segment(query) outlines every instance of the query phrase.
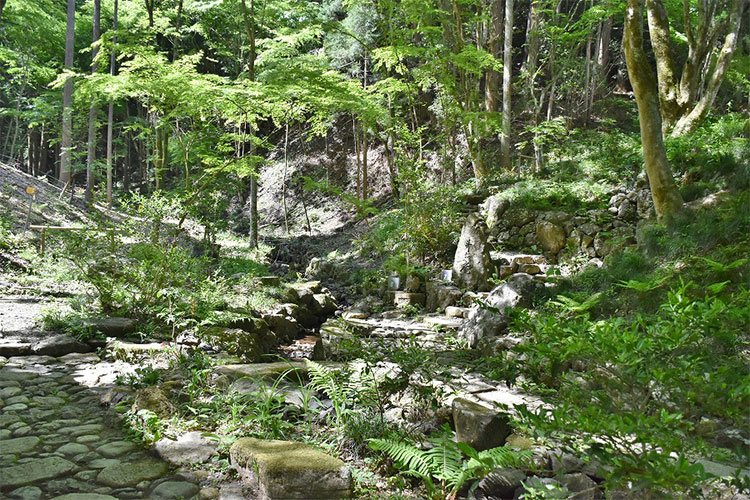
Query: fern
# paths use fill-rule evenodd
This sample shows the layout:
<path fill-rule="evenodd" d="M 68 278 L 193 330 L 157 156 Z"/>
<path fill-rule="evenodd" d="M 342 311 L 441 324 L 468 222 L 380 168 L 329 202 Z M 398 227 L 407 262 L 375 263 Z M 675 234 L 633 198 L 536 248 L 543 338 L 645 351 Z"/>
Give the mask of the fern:
<path fill-rule="evenodd" d="M 520 467 L 529 462 L 530 456 L 529 451 L 517 451 L 511 448 L 500 447 L 478 452 L 465 443 L 456 443 L 449 428 L 444 428 L 444 432 L 438 436 L 427 440 L 427 445 L 425 449 L 402 440 L 386 439 L 369 439 L 369 446 L 374 450 L 383 452 L 394 461 L 394 466 L 404 474 L 422 479 L 431 498 L 454 498 L 466 481 L 482 477 L 498 467 Z"/>
<path fill-rule="evenodd" d="M 739 267 L 743 265 L 748 262 L 748 258 L 742 258 L 734 261 L 728 264 L 724 264 L 705 257 L 697 257 L 706 263 L 714 272 L 726 272 Z"/>
<path fill-rule="evenodd" d="M 618 286 L 634 290 L 638 292 L 643 293 L 649 292 L 658 288 L 665 284 L 669 279 L 668 277 L 660 280 L 656 280 L 642 281 L 634 280 L 622 281 L 616 285 Z"/>
<path fill-rule="evenodd" d="M 602 298 L 602 292 L 597 292 L 580 302 L 573 298 L 562 295 L 558 295 L 556 301 L 552 301 L 552 303 L 560 307 L 563 312 L 566 312 L 575 316 L 580 316 L 586 314 L 597 305 L 598 305 Z"/>

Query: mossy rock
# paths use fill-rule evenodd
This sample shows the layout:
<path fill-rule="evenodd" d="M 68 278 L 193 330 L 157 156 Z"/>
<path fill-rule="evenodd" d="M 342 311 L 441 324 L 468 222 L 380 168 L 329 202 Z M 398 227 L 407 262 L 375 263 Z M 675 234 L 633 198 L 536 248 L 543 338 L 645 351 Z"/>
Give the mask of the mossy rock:
<path fill-rule="evenodd" d="M 220 347 L 230 353 L 238 356 L 244 361 L 253 363 L 261 360 L 262 356 L 271 350 L 276 343 L 276 335 L 269 331 L 265 322 L 262 323 L 266 327 L 263 333 L 250 332 L 243 329 L 235 328 L 212 327 L 204 331 L 205 338 L 210 342 Z"/>
<path fill-rule="evenodd" d="M 300 499 L 311 500 L 330 500 L 350 497 L 352 484 L 350 471 L 344 462 L 303 443 L 287 441 L 269 440 L 260 440 L 252 438 L 242 438 L 234 443 L 230 450 L 231 463 L 237 470 L 246 484 L 256 492 L 258 498 L 262 500 Z"/>

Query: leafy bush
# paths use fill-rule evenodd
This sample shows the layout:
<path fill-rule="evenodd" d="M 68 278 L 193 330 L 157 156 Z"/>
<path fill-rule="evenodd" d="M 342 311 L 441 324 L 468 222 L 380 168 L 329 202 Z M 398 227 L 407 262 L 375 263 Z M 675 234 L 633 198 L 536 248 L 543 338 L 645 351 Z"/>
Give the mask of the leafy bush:
<path fill-rule="evenodd" d="M 554 436 L 578 452 L 584 450 L 604 464 L 608 482 L 612 485 L 630 482 L 638 488 L 663 494 L 689 491 L 709 476 L 689 459 L 698 454 L 706 457 L 713 449 L 714 428 L 745 428 L 746 410 L 750 405 L 750 379 L 742 353 L 746 340 L 746 327 L 750 322 L 750 291 L 744 288 L 722 296 L 724 283 L 703 289 L 688 281 L 671 290 L 655 314 L 593 321 L 585 314 L 577 314 L 562 323 L 555 314 L 515 315 L 514 329 L 530 333 L 530 341 L 514 349 L 527 360 L 522 364 L 507 364 L 509 379 L 522 374 L 529 381 L 552 390 L 555 408 L 523 413 L 523 419 L 534 433 Z"/>

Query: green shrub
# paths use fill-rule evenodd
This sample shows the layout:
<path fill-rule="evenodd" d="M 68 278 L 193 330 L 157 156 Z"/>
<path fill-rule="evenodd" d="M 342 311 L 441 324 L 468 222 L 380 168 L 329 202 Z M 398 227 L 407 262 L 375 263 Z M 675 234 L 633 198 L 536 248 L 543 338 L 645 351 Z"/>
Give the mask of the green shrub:
<path fill-rule="evenodd" d="M 744 428 L 747 409 L 750 405 L 750 376 L 742 354 L 747 326 L 750 322 L 750 292 L 743 287 L 730 294 L 720 295 L 725 284 L 704 288 L 689 282 L 671 290 L 655 314 L 593 321 L 585 314 L 577 314 L 561 323 L 556 314 L 514 315 L 513 328 L 530 334 L 530 341 L 514 349 L 527 360 L 522 364 L 506 365 L 506 375 L 512 380 L 519 375 L 551 392 L 550 401 L 555 408 L 523 413 L 523 419 L 533 433 L 555 437 L 577 452 L 585 451 L 606 465 L 608 485 L 618 485 L 630 482 L 640 489 L 653 491 L 663 495 L 691 491 L 708 477 L 699 466 L 692 465 L 689 459 L 697 454 L 707 456 L 716 444 L 711 426 L 701 425 L 706 419 L 721 428 Z"/>

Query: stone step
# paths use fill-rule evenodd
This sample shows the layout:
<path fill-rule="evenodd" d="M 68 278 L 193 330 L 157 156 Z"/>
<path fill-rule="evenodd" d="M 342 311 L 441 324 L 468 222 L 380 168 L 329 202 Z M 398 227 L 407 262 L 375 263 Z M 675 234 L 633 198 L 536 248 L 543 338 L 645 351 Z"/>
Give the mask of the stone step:
<path fill-rule="evenodd" d="M 462 318 L 443 316 L 425 316 L 422 318 L 422 322 L 432 327 L 438 327 L 449 330 L 458 330 L 463 322 Z"/>
<path fill-rule="evenodd" d="M 256 497 L 268 500 L 289 500 L 293 499 L 318 500 L 330 500 L 350 497 L 352 486 L 351 472 L 344 462 L 303 443 L 298 442 L 242 438 L 235 442 L 230 449 L 231 464 L 238 472 L 247 486 L 252 490 Z"/>

